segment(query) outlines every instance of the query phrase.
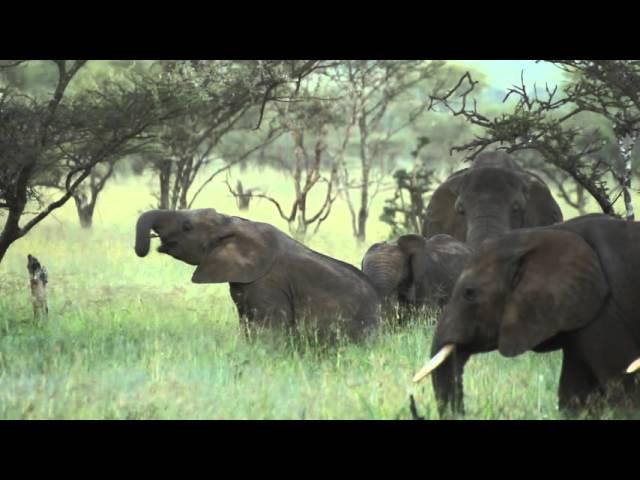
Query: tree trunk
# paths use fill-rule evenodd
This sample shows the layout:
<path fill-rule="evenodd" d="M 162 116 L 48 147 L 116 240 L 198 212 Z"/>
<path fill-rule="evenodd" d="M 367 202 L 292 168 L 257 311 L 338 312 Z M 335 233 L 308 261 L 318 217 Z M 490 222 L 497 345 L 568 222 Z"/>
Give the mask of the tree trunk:
<path fill-rule="evenodd" d="M 27 203 L 27 183 L 33 167 L 32 166 L 21 169 L 16 182 L 15 193 L 11 202 L 6 220 L 0 236 L 0 264 L 11 244 L 23 235 L 20 228 L 19 223 Z"/>
<path fill-rule="evenodd" d="M 633 221 L 635 217 L 633 207 L 630 191 L 631 186 L 632 168 L 632 153 L 635 145 L 636 139 L 635 135 L 630 135 L 624 139 L 620 138 L 618 141 L 619 148 L 624 162 L 624 173 L 621 182 L 622 186 L 626 212 L 626 219 L 629 221 Z"/>
<path fill-rule="evenodd" d="M 300 242 L 304 242 L 307 232 L 307 227 L 303 222 L 299 221 L 297 226 L 294 231 L 293 234 L 294 239 Z"/>
<path fill-rule="evenodd" d="M 1 236 L 0 241 L 0 263 L 1 263 L 7 251 L 11 244 L 15 239 L 11 240 L 9 240 Z"/>
<path fill-rule="evenodd" d="M 23 210 L 17 211 L 13 209 L 9 211 L 3 230 L 0 234 L 0 263 L 1 263 L 7 251 L 13 242 L 17 240 L 20 236 L 20 232 L 18 222 Z"/>
<path fill-rule="evenodd" d="M 418 186 L 414 186 L 413 181 L 410 186 L 411 212 L 411 221 L 414 232 L 419 232 L 423 223 L 424 202 L 420 188 Z"/>
<path fill-rule="evenodd" d="M 188 190 L 188 186 L 187 186 L 183 184 L 181 188 L 181 190 L 179 200 L 179 209 L 187 209 L 188 207 L 187 194 Z"/>
<path fill-rule="evenodd" d="M 94 205 L 88 205 L 83 207 L 77 207 L 78 216 L 80 224 L 83 229 L 90 229 L 92 226 L 92 221 L 94 210 Z"/>
<path fill-rule="evenodd" d="M 370 167 L 369 159 L 367 155 L 367 141 L 368 133 L 365 115 L 359 118 L 360 142 L 361 176 L 362 183 L 360 189 L 360 204 L 357 221 L 357 233 L 356 238 L 359 244 L 366 241 L 366 224 L 368 217 L 368 210 L 369 194 L 368 190 Z"/>
<path fill-rule="evenodd" d="M 576 188 L 577 201 L 578 209 L 580 215 L 584 215 L 587 213 L 585 207 L 586 205 L 585 190 L 583 186 L 578 184 Z"/>
<path fill-rule="evenodd" d="M 368 212 L 366 206 L 361 206 L 358 214 L 357 235 L 357 241 L 360 243 L 364 243 L 366 240 L 366 223 L 368 216 Z"/>
<path fill-rule="evenodd" d="M 78 192 L 73 195 L 80 225 L 84 229 L 88 229 L 92 227 L 92 221 L 97 199 L 98 192 L 94 192 L 88 202 L 84 192 Z"/>
<path fill-rule="evenodd" d="M 160 163 L 159 168 L 160 196 L 160 200 L 159 209 L 169 209 L 170 178 L 171 176 L 171 166 L 172 164 L 170 160 L 164 160 Z"/>
<path fill-rule="evenodd" d="M 192 178 L 193 166 L 193 158 L 186 158 L 181 161 L 184 165 L 181 177 L 179 184 L 180 191 L 179 196 L 179 209 L 188 209 L 188 203 L 187 199 L 188 191 L 194 178 Z"/>

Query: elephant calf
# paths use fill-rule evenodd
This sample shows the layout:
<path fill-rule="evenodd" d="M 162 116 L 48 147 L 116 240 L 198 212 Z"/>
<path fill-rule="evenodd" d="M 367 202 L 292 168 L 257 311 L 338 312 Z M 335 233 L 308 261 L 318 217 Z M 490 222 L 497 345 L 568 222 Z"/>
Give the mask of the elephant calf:
<path fill-rule="evenodd" d="M 158 251 L 197 267 L 192 277 L 193 283 L 230 283 L 230 295 L 237 307 L 242 324 L 246 327 L 252 325 L 283 328 L 292 333 L 301 327 L 316 334 L 319 339 L 335 338 L 338 332 L 351 339 L 359 339 L 378 324 L 380 303 L 378 295 L 363 273 L 353 266 L 309 249 L 271 225 L 217 213 L 214 209 L 178 210 L 154 210 L 143 213 L 137 221 L 135 251 L 140 258 L 146 256 L 150 246 L 150 229 L 157 233 L 161 241 Z"/>
<path fill-rule="evenodd" d="M 408 307 L 443 307 L 448 300 L 456 280 L 471 254 L 471 248 L 447 234 L 436 235 L 428 240 L 418 235 L 410 234 L 402 236 L 391 242 L 380 242 L 372 245 L 364 255 L 361 268 L 374 286 L 384 303 L 387 316 L 397 304 L 403 311 Z"/>

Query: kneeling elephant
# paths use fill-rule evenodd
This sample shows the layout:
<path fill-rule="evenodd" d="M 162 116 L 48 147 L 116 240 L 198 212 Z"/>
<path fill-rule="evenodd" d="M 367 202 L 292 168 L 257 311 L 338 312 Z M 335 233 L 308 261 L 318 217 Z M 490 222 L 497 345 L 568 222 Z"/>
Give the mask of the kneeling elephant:
<path fill-rule="evenodd" d="M 246 326 L 254 325 L 283 327 L 290 332 L 299 331 L 300 327 L 321 339 L 335 338 L 339 333 L 351 339 L 359 339 L 379 324 L 379 297 L 363 273 L 353 266 L 309 249 L 271 225 L 217 213 L 214 209 L 178 210 L 154 210 L 143 213 L 137 221 L 135 251 L 140 258 L 146 256 L 150 246 L 150 229 L 157 233 L 161 241 L 158 251 L 197 267 L 192 277 L 193 283 L 229 283 L 231 296 L 238 310 L 242 323 Z"/>

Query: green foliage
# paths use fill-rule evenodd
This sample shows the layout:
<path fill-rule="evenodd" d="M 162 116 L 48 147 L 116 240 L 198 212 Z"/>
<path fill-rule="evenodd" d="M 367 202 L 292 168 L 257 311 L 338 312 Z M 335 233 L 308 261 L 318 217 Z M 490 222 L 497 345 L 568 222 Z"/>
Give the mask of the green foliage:
<path fill-rule="evenodd" d="M 426 205 L 423 197 L 434 188 L 434 170 L 426 168 L 424 165 L 418 164 L 410 171 L 403 169 L 396 170 L 392 176 L 395 183 L 394 197 L 386 200 L 380 220 L 391 227 L 391 236 L 395 237 L 408 233 L 420 233 L 422 229 L 426 212 Z"/>

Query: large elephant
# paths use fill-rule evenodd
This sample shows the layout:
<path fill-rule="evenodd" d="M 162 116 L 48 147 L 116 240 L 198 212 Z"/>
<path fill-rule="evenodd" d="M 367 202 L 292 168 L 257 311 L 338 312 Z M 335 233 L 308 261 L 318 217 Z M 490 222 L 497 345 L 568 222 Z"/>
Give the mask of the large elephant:
<path fill-rule="evenodd" d="M 534 174 L 519 167 L 507 153 L 497 151 L 480 154 L 470 167 L 454 173 L 435 190 L 428 204 L 422 231 L 423 236 L 429 238 L 438 234 L 448 234 L 475 247 L 484 240 L 515 229 L 548 225 L 563 221 L 561 210 L 543 180 Z"/>
<path fill-rule="evenodd" d="M 361 268 L 374 286 L 384 303 L 387 316 L 398 306 L 403 310 L 411 306 L 443 307 L 450 295 L 456 280 L 471 253 L 469 247 L 448 235 L 436 235 L 428 240 L 418 235 L 411 234 L 401 236 L 394 241 L 374 243 L 364 255 Z"/>
<path fill-rule="evenodd" d="M 561 349 L 563 356 L 558 392 L 559 408 L 567 413 L 592 405 L 588 400 L 592 396 L 600 406 L 604 397 L 611 406 L 627 400 L 640 404 L 639 381 L 624 372 L 640 354 L 640 295 L 636 292 L 640 281 L 640 222 L 625 221 L 601 214 L 591 214 L 552 226 L 517 230 L 484 242 L 474 254 L 460 276 L 435 332 L 431 348 L 432 359 L 413 379 L 419 381 L 433 371 L 433 386 L 441 415 L 451 407 L 455 413 L 463 413 L 462 369 L 471 354 L 498 350 L 503 356 L 512 357 L 528 351 L 545 352 Z"/>
<path fill-rule="evenodd" d="M 334 339 L 339 332 L 350 339 L 359 339 L 379 324 L 379 297 L 363 273 L 353 266 L 309 249 L 271 225 L 217 213 L 214 209 L 173 211 L 169 210 L 154 210 L 143 213 L 137 221 L 135 251 L 140 258 L 146 256 L 150 246 L 150 229 L 157 233 L 161 241 L 158 251 L 196 267 L 192 277 L 193 283 L 229 283 L 231 297 L 236 305 L 243 325 L 247 327 L 252 326 L 282 327 L 293 333 L 310 332 L 319 339 Z"/>

